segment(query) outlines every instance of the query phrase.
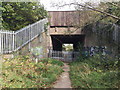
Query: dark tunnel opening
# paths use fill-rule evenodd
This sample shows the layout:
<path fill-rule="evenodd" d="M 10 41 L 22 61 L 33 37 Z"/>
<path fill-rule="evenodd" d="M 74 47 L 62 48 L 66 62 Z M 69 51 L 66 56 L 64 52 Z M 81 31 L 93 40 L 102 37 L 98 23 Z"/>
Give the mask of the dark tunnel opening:
<path fill-rule="evenodd" d="M 73 44 L 73 49 L 74 51 L 78 51 L 78 47 L 79 43 L 82 45 L 84 45 L 85 35 L 81 34 L 83 35 L 51 35 L 52 43 L 54 52 L 55 51 L 62 51 L 62 45 L 65 44 Z"/>

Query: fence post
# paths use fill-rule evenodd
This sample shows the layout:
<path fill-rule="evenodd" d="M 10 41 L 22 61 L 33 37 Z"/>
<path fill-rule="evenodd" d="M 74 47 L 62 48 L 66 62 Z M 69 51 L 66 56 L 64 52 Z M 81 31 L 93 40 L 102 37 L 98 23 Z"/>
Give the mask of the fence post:
<path fill-rule="evenodd" d="M 29 25 L 30 29 L 29 27 L 29 53 L 31 50 L 31 46 L 30 41 L 31 37 L 30 39 L 31 35 L 31 25 Z"/>
<path fill-rule="evenodd" d="M 1 40 L 2 40 L 1 37 L 2 39 L 1 34 L 1 30 L 0 32 L 0 54 L 2 54 L 2 50 L 1 47 L 2 49 L 1 45 L 2 43 Z"/>
<path fill-rule="evenodd" d="M 3 32 L 2 34 L 3 30 L 2 29 L 1 34 L 1 52 L 3 55 Z"/>
<path fill-rule="evenodd" d="M 13 38 L 13 50 L 11 51 L 14 51 L 15 41 L 14 31 L 12 32 Z"/>

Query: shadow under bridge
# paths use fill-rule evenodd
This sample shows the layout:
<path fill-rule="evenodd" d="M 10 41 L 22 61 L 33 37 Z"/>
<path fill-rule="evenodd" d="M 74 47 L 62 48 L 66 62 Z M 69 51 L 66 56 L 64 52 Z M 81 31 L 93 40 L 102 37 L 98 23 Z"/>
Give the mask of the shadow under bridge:
<path fill-rule="evenodd" d="M 75 60 L 80 54 L 78 51 L 78 47 L 79 43 L 82 45 L 84 45 L 85 35 L 51 35 L 52 42 L 53 50 L 50 50 L 49 53 L 49 57 L 52 58 L 57 59 L 68 62 L 71 61 Z M 65 44 L 73 44 L 73 51 L 62 51 L 62 45 Z"/>
<path fill-rule="evenodd" d="M 85 39 L 85 35 L 84 34 L 80 34 L 76 35 L 77 34 L 73 35 L 51 35 L 52 42 L 53 50 L 56 51 L 62 51 L 62 45 L 65 44 L 73 44 L 73 51 L 78 51 L 78 48 L 79 42 L 83 47 Z"/>

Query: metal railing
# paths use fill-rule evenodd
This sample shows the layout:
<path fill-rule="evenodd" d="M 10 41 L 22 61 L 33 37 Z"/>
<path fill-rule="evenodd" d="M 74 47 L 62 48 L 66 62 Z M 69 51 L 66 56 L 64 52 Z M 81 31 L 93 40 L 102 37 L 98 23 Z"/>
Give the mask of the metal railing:
<path fill-rule="evenodd" d="M 75 60 L 79 55 L 80 57 L 80 53 L 79 52 L 69 51 L 56 51 L 50 50 L 49 53 L 48 57 L 49 56 L 51 58 L 52 58 L 64 61 L 71 61 Z"/>
<path fill-rule="evenodd" d="M 29 25 L 24 28 L 21 29 L 17 31 L 0 30 L 0 52 L 1 54 L 6 53 L 10 53 L 14 51 L 16 51 L 21 48 L 34 39 L 43 32 L 45 31 L 44 26 L 44 24 L 48 22 L 48 20 L 46 19 L 42 19 L 44 20 L 41 20 L 33 24 Z"/>

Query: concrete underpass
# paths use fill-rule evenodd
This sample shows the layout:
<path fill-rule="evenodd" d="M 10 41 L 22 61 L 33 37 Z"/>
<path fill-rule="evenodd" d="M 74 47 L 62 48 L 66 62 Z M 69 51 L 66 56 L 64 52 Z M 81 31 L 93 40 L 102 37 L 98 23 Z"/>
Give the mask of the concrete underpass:
<path fill-rule="evenodd" d="M 78 50 L 78 46 L 80 42 L 81 45 L 84 45 L 85 35 L 80 34 L 82 35 L 78 34 L 79 35 L 76 34 L 74 35 L 51 35 L 52 43 L 54 52 L 55 51 L 62 51 L 62 44 L 73 44 L 73 50 L 76 51 Z"/>

